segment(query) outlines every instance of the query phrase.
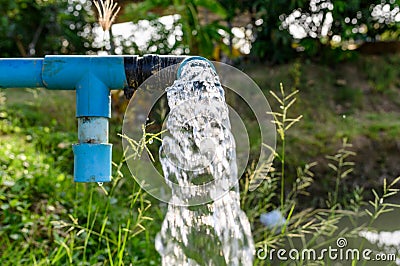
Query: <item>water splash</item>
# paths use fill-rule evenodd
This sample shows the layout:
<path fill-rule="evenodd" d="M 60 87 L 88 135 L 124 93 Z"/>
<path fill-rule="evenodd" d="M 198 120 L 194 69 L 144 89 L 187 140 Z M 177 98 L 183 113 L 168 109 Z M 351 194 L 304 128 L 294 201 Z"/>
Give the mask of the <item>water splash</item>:
<path fill-rule="evenodd" d="M 163 136 L 162 145 L 160 149 L 160 157 L 165 179 L 172 189 L 172 195 L 166 216 L 161 229 L 156 238 L 156 248 L 162 257 L 162 265 L 252 265 L 254 246 L 249 222 L 244 212 L 240 209 L 236 160 L 235 143 L 232 133 L 224 93 L 218 77 L 210 63 L 204 60 L 193 60 L 188 62 L 181 68 L 180 77 L 171 87 L 167 88 L 168 104 L 171 110 L 166 123 L 168 134 Z M 201 205 L 196 205 L 200 202 L 209 202 Z"/>

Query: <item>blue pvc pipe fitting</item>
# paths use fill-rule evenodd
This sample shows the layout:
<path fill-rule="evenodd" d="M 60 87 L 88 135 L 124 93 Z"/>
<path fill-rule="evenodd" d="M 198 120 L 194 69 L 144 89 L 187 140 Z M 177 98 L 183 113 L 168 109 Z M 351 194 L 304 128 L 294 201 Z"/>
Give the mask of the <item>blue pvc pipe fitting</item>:
<path fill-rule="evenodd" d="M 61 90 L 75 90 L 78 82 L 83 79 L 89 74 L 96 76 L 100 80 L 110 89 L 122 89 L 126 84 L 126 78 L 124 70 L 124 59 L 120 56 L 46 56 L 43 65 L 43 82 L 48 89 Z"/>
<path fill-rule="evenodd" d="M 77 144 L 73 145 L 74 159 L 74 182 L 111 182 L 111 172 L 112 150 L 112 144 L 92 144 L 84 143 L 82 144 Z"/>
<path fill-rule="evenodd" d="M 46 56 L 43 65 L 43 82 L 48 89 L 65 90 L 71 90 L 76 89 L 77 94 L 76 105 L 76 117 L 111 117 L 111 106 L 110 89 L 123 89 L 127 84 L 124 66 L 124 57 L 115 56 Z"/>
<path fill-rule="evenodd" d="M 76 85 L 76 117 L 104 117 L 111 118 L 111 98 L 110 91 L 106 84 L 95 75 L 91 73 L 87 73 Z"/>
<path fill-rule="evenodd" d="M 127 83 L 124 68 L 124 60 L 122 57 L 106 56 L 102 57 L 96 56 L 46 56 L 43 67 L 43 83 L 50 89 L 62 89 L 67 90 L 76 89 L 76 116 L 78 119 L 78 132 L 79 144 L 73 145 L 74 159 L 74 178 L 75 182 L 111 182 L 112 145 L 108 143 L 108 120 L 111 116 L 111 102 L 110 89 L 121 89 L 125 87 Z"/>

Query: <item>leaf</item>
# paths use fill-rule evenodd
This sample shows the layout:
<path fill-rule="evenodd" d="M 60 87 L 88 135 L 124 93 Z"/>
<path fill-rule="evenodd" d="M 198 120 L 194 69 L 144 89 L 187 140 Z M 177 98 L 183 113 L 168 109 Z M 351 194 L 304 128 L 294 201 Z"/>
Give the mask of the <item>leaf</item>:
<path fill-rule="evenodd" d="M 104 231 L 105 230 L 108 219 L 108 216 L 106 216 L 103 220 L 102 226 L 100 231 L 100 235 L 103 235 Z"/>
<path fill-rule="evenodd" d="M 272 166 L 273 158 L 275 157 L 274 154 L 271 154 L 268 160 L 261 164 L 259 168 L 253 171 L 253 172 L 250 176 L 250 178 L 249 191 L 253 191 L 258 188 L 258 187 L 264 180 L 271 179 L 270 175 L 269 177 L 267 173 L 273 170 Z"/>
<path fill-rule="evenodd" d="M 391 182 L 389 186 L 389 188 L 393 186 L 399 182 L 400 180 L 400 176 L 398 177 Z"/>
<path fill-rule="evenodd" d="M 193 0 L 194 5 L 199 6 L 206 8 L 213 13 L 220 16 L 223 20 L 224 19 L 227 17 L 227 13 L 225 9 L 218 1 L 212 0 Z"/>
<path fill-rule="evenodd" d="M 276 151 L 276 149 L 275 149 L 269 145 L 264 143 L 262 143 L 263 146 L 270 150 L 273 155 L 274 156 L 279 158 L 280 156 Z M 270 159 L 266 160 L 269 161 L 269 160 Z"/>
<path fill-rule="evenodd" d="M 296 90 L 294 91 L 290 94 L 284 98 L 284 102 L 285 101 L 289 99 L 299 92 L 299 90 Z"/>
<path fill-rule="evenodd" d="M 375 199 L 379 199 L 380 198 L 375 190 L 376 189 L 372 189 L 372 193 L 374 194 L 375 198 Z"/>
<path fill-rule="evenodd" d="M 394 209 L 392 208 L 387 208 L 389 209 L 383 208 L 379 210 L 376 214 L 377 217 L 384 213 L 392 212 Z"/>
<path fill-rule="evenodd" d="M 385 206 L 391 207 L 400 208 L 400 204 L 389 203 L 385 203 Z"/>
<path fill-rule="evenodd" d="M 294 210 L 296 204 L 294 203 L 291 208 L 287 217 L 287 219 L 281 231 L 282 234 L 284 234 L 286 230 L 288 224 L 290 220 Z"/>
<path fill-rule="evenodd" d="M 272 96 L 282 105 L 284 105 L 284 103 L 274 92 L 270 90 L 271 91 L 269 91 Z"/>
<path fill-rule="evenodd" d="M 336 172 L 337 172 L 338 168 L 334 165 L 332 163 L 328 163 L 328 167 L 329 167 Z"/>
<path fill-rule="evenodd" d="M 326 158 L 333 161 L 337 161 L 337 157 L 329 155 L 325 156 L 325 158 Z"/>
<path fill-rule="evenodd" d="M 383 183 L 383 189 L 385 195 L 386 193 L 387 185 L 387 181 L 385 177 L 383 181 L 384 185 Z"/>
<path fill-rule="evenodd" d="M 73 224 L 78 225 L 78 218 L 74 218 L 71 214 L 68 214 L 69 218 L 72 220 Z"/>
<path fill-rule="evenodd" d="M 397 194 L 399 192 L 397 191 L 394 191 L 390 192 L 386 194 L 383 195 L 383 199 L 384 198 L 390 197 Z"/>
<path fill-rule="evenodd" d="M 365 209 L 365 212 L 371 217 L 375 216 L 367 209 Z"/>
<path fill-rule="evenodd" d="M 283 125 L 283 123 L 277 120 L 273 120 L 275 121 L 270 121 L 273 123 L 279 126 L 280 127 L 284 126 Z"/>
<path fill-rule="evenodd" d="M 86 229 L 82 229 L 80 230 L 75 234 L 78 236 L 84 232 L 85 230 Z"/>
<path fill-rule="evenodd" d="M 68 246 L 64 241 L 55 241 L 58 243 L 66 250 L 68 258 L 69 258 L 69 262 L 72 263 L 72 259 L 71 250 Z"/>
<path fill-rule="evenodd" d="M 287 110 L 296 102 L 297 98 L 292 99 L 289 103 L 289 104 L 286 105 L 285 110 Z"/>
<path fill-rule="evenodd" d="M 282 113 L 272 112 L 267 112 L 267 114 L 271 114 L 275 116 L 281 116 L 282 118 L 283 114 Z"/>
<path fill-rule="evenodd" d="M 341 174 L 341 178 L 343 179 L 344 178 L 349 174 L 352 172 L 353 172 L 353 168 L 349 168 L 351 169 L 348 169 Z"/>
<path fill-rule="evenodd" d="M 293 119 L 293 121 L 286 126 L 285 129 L 286 130 L 290 129 L 290 127 L 294 125 L 296 123 L 300 121 L 300 119 L 304 116 L 301 115 L 295 119 Z"/>

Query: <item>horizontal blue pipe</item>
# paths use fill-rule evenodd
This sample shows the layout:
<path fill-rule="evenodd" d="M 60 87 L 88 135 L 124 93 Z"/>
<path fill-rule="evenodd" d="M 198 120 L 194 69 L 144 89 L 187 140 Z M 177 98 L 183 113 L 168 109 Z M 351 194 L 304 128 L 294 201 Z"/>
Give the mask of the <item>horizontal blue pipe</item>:
<path fill-rule="evenodd" d="M 124 57 L 118 56 L 67 56 L 51 55 L 44 58 L 14 58 L 12 59 L 0 58 L 0 88 L 30 88 L 45 87 L 49 89 L 60 90 L 75 90 L 77 85 L 80 80 L 85 79 L 88 74 L 95 76 L 105 84 L 110 89 L 122 89 L 127 85 L 124 64 Z"/>
<path fill-rule="evenodd" d="M 79 82 L 83 80 L 86 80 L 89 75 L 94 77 L 101 81 L 108 89 L 121 89 L 125 87 L 127 83 L 126 80 L 123 57 L 119 56 L 67 56 L 52 55 L 44 57 L 43 70 L 42 78 L 45 85 L 48 89 L 61 90 L 74 90 Z M 91 86 L 90 81 L 87 85 Z"/>
<path fill-rule="evenodd" d="M 31 88 L 44 87 L 42 79 L 43 58 L 32 58 L 28 59 L 24 58 L 4 59 L 0 58 L 0 88 Z"/>

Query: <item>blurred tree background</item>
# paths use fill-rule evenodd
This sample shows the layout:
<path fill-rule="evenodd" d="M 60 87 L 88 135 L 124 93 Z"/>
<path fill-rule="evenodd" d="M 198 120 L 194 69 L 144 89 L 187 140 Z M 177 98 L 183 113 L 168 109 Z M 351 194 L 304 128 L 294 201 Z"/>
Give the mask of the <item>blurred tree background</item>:
<path fill-rule="evenodd" d="M 104 48 L 111 53 L 140 54 L 147 53 L 174 54 L 196 54 L 218 59 L 222 56 L 231 59 L 240 56 L 253 58 L 271 63 L 280 63 L 289 61 L 299 56 L 329 61 L 348 58 L 348 51 L 353 50 L 367 43 L 398 41 L 400 26 L 399 0 L 372 0 L 368 1 L 354 0 L 347 1 L 311 0 L 276 0 L 237 1 L 223 0 L 218 1 L 208 0 L 163 0 L 125 1 L 121 0 L 119 3 L 122 7 L 117 23 L 130 22 L 136 23 L 136 28 L 126 27 L 124 34 L 111 34 L 110 42 Z M 0 21 L 0 56 L 6 57 L 17 56 L 27 57 L 32 56 L 42 56 L 46 54 L 75 54 L 96 53 L 102 46 L 96 38 L 101 38 L 96 30 L 96 14 L 92 11 L 92 2 L 84 0 L 37 0 L 33 1 L 23 0 L 1 0 Z M 147 28 L 147 42 L 139 47 L 134 32 L 128 32 Z M 399 49 L 397 45 L 388 45 L 392 49 Z M 171 16 L 166 24 L 164 16 Z"/>
<path fill-rule="evenodd" d="M 33 1 L 25 0 L 1 0 L 0 19 L 0 55 L 3 57 L 27 57 L 42 56 L 46 54 L 84 54 L 91 50 L 91 44 L 93 41 L 93 35 L 92 31 L 95 18 L 92 10 L 90 1 L 56 0 L 37 0 Z"/>

